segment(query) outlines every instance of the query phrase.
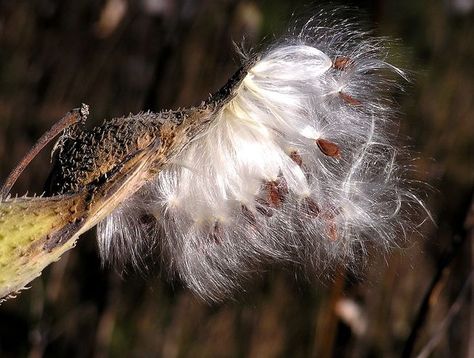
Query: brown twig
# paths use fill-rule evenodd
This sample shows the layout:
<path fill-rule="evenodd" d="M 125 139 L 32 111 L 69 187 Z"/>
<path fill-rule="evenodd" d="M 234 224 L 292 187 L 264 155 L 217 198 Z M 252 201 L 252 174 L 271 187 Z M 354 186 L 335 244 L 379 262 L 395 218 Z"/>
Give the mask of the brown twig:
<path fill-rule="evenodd" d="M 408 338 L 403 349 L 402 357 L 407 358 L 411 357 L 418 337 L 425 322 L 430 308 L 430 302 L 432 302 L 432 298 L 445 272 L 449 267 L 453 260 L 458 255 L 463 244 L 466 241 L 467 235 L 455 235 L 446 251 L 441 257 L 438 262 L 436 271 L 428 288 L 425 294 L 418 310 L 417 315 Z M 472 199 L 466 220 L 468 220 L 474 210 L 474 198 Z"/>
<path fill-rule="evenodd" d="M 16 181 L 28 165 L 49 142 L 65 129 L 77 123 L 85 121 L 89 113 L 89 106 L 83 103 L 80 108 L 73 109 L 69 112 L 49 129 L 46 133 L 42 135 L 36 143 L 11 172 L 7 178 L 0 191 L 0 199 L 6 198 Z"/>
<path fill-rule="evenodd" d="M 417 356 L 417 358 L 428 358 L 447 330 L 454 318 L 459 312 L 462 306 L 463 302 L 468 294 L 472 284 L 474 276 L 474 270 L 471 271 L 462 288 L 453 304 L 451 306 L 446 316 L 438 327 L 435 333 L 428 342 L 423 348 Z"/>

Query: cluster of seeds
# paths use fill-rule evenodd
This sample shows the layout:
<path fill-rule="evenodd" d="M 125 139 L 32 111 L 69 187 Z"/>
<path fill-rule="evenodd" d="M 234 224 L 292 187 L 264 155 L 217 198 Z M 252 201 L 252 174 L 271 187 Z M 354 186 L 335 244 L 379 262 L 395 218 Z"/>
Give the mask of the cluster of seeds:
<path fill-rule="evenodd" d="M 386 62 L 383 40 L 372 37 L 346 22 L 328 24 L 312 18 L 299 33 L 293 33 L 257 55 L 248 58 L 236 78 L 215 97 L 204 104 L 213 108 L 204 130 L 169 161 L 156 177 L 98 226 L 99 243 L 104 258 L 114 261 L 132 261 L 137 264 L 152 247 L 158 246 L 164 269 L 177 275 L 204 299 L 219 300 L 241 287 L 244 281 L 265 268 L 269 262 L 289 262 L 299 265 L 307 271 L 322 274 L 336 263 L 351 267 L 370 246 L 384 250 L 396 244 L 402 233 L 413 225 L 409 211 L 420 203 L 403 179 L 404 168 L 397 164 L 398 148 L 395 144 L 392 117 L 395 112 L 390 90 L 397 86 L 397 77 L 404 73 Z M 181 126 L 189 125 L 185 119 Z"/>

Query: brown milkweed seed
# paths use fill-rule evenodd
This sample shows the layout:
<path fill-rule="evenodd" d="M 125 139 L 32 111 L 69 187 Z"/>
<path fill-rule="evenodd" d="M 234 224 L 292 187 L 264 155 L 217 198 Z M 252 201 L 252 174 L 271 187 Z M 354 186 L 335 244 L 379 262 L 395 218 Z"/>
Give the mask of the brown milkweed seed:
<path fill-rule="evenodd" d="M 358 106 L 362 104 L 363 103 L 359 100 L 353 97 L 348 94 L 341 91 L 339 91 L 339 94 L 340 98 L 346 102 L 351 105 Z"/>
<path fill-rule="evenodd" d="M 340 149 L 338 145 L 334 143 L 324 139 L 318 139 L 317 138 L 316 143 L 321 152 L 327 156 L 332 157 L 340 157 Z"/>
<path fill-rule="evenodd" d="M 351 65 L 352 61 L 349 57 L 341 56 L 339 57 L 337 57 L 333 62 L 333 68 L 337 69 L 338 70 L 344 70 L 349 66 Z"/>

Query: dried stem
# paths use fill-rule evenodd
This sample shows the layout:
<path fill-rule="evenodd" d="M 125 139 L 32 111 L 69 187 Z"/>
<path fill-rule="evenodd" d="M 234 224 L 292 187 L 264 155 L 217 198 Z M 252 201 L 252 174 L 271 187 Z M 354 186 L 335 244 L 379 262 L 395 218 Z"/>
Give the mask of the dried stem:
<path fill-rule="evenodd" d="M 467 235 L 455 235 L 445 253 L 442 255 L 437 264 L 437 268 L 434 276 L 423 298 L 409 336 L 403 350 L 402 357 L 407 358 L 411 357 L 418 337 L 425 322 L 430 308 L 430 302 L 432 302 L 432 298 L 445 272 L 461 250 L 460 249 L 465 241 L 467 240 Z M 470 216 L 474 210 L 474 198 L 471 203 L 466 222 L 469 221 Z"/>
<path fill-rule="evenodd" d="M 462 306 L 464 300 L 468 294 L 472 284 L 474 276 L 474 270 L 472 270 L 468 277 L 456 299 L 450 308 L 447 315 L 439 326 L 435 334 L 431 338 L 421 351 L 417 356 L 417 358 L 428 358 L 433 351 L 436 346 L 439 342 L 456 315 L 458 314 Z"/>
<path fill-rule="evenodd" d="M 77 123 L 85 121 L 89 113 L 89 106 L 83 103 L 80 108 L 73 109 L 69 112 L 48 130 L 36 143 L 11 172 L 7 178 L 0 191 L 0 199 L 6 198 L 16 181 L 28 165 L 49 142 L 65 129 Z"/>

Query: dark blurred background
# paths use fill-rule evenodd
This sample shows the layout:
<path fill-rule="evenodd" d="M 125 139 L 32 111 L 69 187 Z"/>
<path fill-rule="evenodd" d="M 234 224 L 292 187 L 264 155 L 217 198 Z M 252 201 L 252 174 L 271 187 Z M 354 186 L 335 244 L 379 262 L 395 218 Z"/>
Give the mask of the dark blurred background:
<path fill-rule="evenodd" d="M 111 268 L 101 268 L 93 231 L 81 238 L 76 249 L 48 268 L 29 290 L 0 306 L 0 356 L 156 357 L 396 357 L 403 356 L 474 357 L 474 324 L 472 272 L 474 218 L 467 219 L 473 190 L 474 174 L 474 0 L 375 0 L 339 2 L 360 8 L 375 33 L 401 40 L 392 50 L 395 62 L 412 71 L 413 82 L 401 98 L 402 134 L 416 153 L 417 179 L 430 184 L 426 201 L 437 223 L 424 227 L 424 237 L 384 257 L 372 256 L 364 273 L 356 277 L 342 272 L 326 282 L 309 282 L 277 267 L 255 281 L 254 286 L 231 301 L 213 305 L 205 304 L 175 282 L 167 282 L 153 273 L 120 275 Z M 239 0 L 92 0 L 72 1 L 50 0 L 1 0 L 0 5 L 0 182 L 41 135 L 68 111 L 84 102 L 91 106 L 90 124 L 100 124 L 103 119 L 148 109 L 155 110 L 195 105 L 221 86 L 240 64 L 232 43 L 245 39 L 248 48 L 285 31 L 293 11 L 310 16 L 316 6 L 328 6 L 326 2 L 270 0 L 265 1 Z M 45 151 L 33 162 L 14 189 L 18 194 L 40 192 L 49 169 L 49 149 Z"/>

